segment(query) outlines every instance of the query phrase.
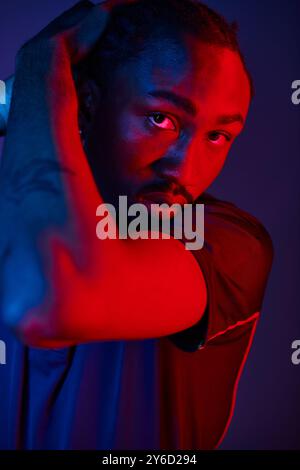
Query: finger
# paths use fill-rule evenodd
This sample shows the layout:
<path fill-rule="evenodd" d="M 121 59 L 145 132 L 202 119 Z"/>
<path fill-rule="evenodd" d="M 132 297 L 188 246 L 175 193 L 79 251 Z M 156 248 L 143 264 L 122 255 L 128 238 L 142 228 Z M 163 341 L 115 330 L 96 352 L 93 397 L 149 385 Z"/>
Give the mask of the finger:
<path fill-rule="evenodd" d="M 76 63 L 84 58 L 94 46 L 101 36 L 107 24 L 111 8 L 119 5 L 132 3 L 137 0 L 103 0 L 103 1 L 94 6 L 71 35 L 72 49 L 73 53 L 71 54 L 73 63 Z"/>
<path fill-rule="evenodd" d="M 45 36 L 49 37 L 57 34 L 75 26 L 78 22 L 82 21 L 94 6 L 94 4 L 88 0 L 84 0 L 77 3 L 71 8 L 65 11 L 60 15 L 48 24 L 39 34 L 40 37 Z"/>
<path fill-rule="evenodd" d="M 73 30 L 68 33 L 68 40 L 73 63 L 76 63 L 84 58 L 94 46 L 101 36 L 107 24 L 109 16 L 109 12 L 103 9 L 102 5 L 95 5 L 91 11 L 86 16 L 83 21 L 78 24 Z"/>

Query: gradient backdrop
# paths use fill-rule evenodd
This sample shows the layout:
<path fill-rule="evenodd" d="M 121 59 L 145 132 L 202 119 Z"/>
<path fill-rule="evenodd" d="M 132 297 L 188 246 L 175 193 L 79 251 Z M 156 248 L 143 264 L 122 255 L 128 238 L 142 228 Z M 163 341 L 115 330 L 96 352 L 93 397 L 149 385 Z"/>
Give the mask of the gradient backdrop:
<path fill-rule="evenodd" d="M 300 78 L 300 0 L 206 0 L 207 4 L 221 12 L 230 20 L 237 20 L 240 27 L 240 41 L 255 83 L 256 93 L 246 129 L 234 146 L 222 174 L 210 189 L 214 195 L 231 201 L 254 214 L 262 221 L 271 234 L 275 247 L 275 260 L 265 300 L 263 312 L 248 361 L 240 382 L 235 412 L 230 429 L 222 445 L 221 449 L 300 449 L 300 367 L 291 363 L 291 342 L 300 338 L 300 301 L 299 297 L 300 265 L 300 105 L 296 106 L 291 103 L 291 82 Z M 15 54 L 20 46 L 57 15 L 74 4 L 73 0 L 52 0 L 46 3 L 36 0 L 0 2 L 0 78 L 4 79 L 13 72 Z M 0 152 L 3 143 L 0 138 Z"/>

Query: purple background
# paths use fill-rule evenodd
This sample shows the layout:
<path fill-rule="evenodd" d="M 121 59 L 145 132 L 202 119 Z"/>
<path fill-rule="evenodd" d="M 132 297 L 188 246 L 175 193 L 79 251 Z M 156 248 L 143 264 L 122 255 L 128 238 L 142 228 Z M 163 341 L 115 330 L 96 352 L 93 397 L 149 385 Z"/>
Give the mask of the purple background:
<path fill-rule="evenodd" d="M 300 189 L 299 181 L 300 159 L 300 107 L 291 103 L 291 82 L 300 78 L 300 0 L 207 0 L 207 4 L 221 12 L 230 20 L 237 20 L 240 26 L 240 37 L 242 48 L 255 81 L 256 93 L 246 129 L 233 148 L 223 172 L 210 191 L 215 195 L 233 202 L 257 216 L 271 233 L 275 248 L 275 259 L 261 318 L 247 364 L 241 379 L 235 411 L 231 426 L 221 448 L 226 449 L 300 449 L 300 367 L 291 363 L 291 342 L 300 338 L 300 303 L 299 299 L 300 261 Z M 1 50 L 0 75 L 2 79 L 13 73 L 15 55 L 19 47 L 52 19 L 75 2 L 71 0 L 54 0 L 50 2 L 12 0 L 0 3 L 0 16 L 1 20 L 0 37 Z"/>

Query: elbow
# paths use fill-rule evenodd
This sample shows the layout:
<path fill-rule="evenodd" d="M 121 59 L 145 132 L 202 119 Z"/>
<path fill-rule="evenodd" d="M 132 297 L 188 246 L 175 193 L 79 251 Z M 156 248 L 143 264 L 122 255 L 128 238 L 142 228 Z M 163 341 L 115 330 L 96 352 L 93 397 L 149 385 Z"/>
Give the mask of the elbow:
<path fill-rule="evenodd" d="M 96 291 L 95 286 L 101 276 L 87 273 L 78 267 L 71 252 L 60 244 L 53 255 L 53 250 L 47 250 L 47 256 L 41 256 L 35 251 L 28 248 L 24 241 L 25 247 L 11 250 L 4 263 L 0 267 L 2 272 L 1 299 L 1 315 L 3 324 L 14 333 L 21 342 L 29 347 L 56 348 L 68 346 L 85 341 L 91 331 L 86 332 L 82 326 L 89 330 L 89 323 L 85 312 L 90 311 L 94 312 L 99 303 L 92 294 Z"/>
<path fill-rule="evenodd" d="M 68 347 L 89 342 L 95 339 L 100 339 L 104 330 L 104 322 L 102 316 L 98 314 L 98 303 L 91 303 L 91 298 L 89 294 L 89 290 L 86 291 L 82 286 L 78 286 L 78 288 L 69 292 L 67 288 L 65 294 L 61 296 L 58 291 L 53 297 L 48 296 L 39 306 L 28 310 L 15 322 L 10 322 L 9 326 L 21 342 L 30 347 L 53 349 Z"/>
<path fill-rule="evenodd" d="M 28 314 L 18 323 L 10 326 L 16 336 L 20 341 L 20 342 L 29 347 L 52 349 L 57 349 L 72 346 L 81 342 L 80 339 L 75 340 L 71 335 L 66 325 L 64 327 L 56 322 L 52 321 L 53 316 L 46 317 L 34 314 Z"/>
<path fill-rule="evenodd" d="M 2 314 L 3 322 L 8 329 L 10 329 L 20 342 L 29 347 L 54 349 L 73 345 L 75 342 L 71 337 L 70 318 L 61 302 L 59 304 L 50 299 L 49 296 L 41 296 L 38 303 L 35 307 L 30 307 L 20 299 L 16 300 L 2 308 Z"/>
<path fill-rule="evenodd" d="M 52 349 L 69 346 L 73 343 L 68 339 L 68 335 L 63 334 L 62 326 L 51 320 L 52 316 L 51 311 L 45 316 L 45 312 L 41 313 L 36 310 L 27 312 L 18 318 L 6 320 L 4 324 L 8 327 L 21 343 L 29 347 L 40 348 L 47 348 Z"/>

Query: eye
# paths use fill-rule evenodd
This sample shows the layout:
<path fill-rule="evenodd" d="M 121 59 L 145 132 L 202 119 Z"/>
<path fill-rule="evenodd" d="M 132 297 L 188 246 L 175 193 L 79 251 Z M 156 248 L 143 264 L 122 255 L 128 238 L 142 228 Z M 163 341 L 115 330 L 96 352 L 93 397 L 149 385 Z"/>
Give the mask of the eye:
<path fill-rule="evenodd" d="M 178 129 L 177 128 L 174 122 L 171 118 L 166 115 L 162 113 L 157 112 L 149 115 L 148 118 L 151 124 L 161 129 L 166 130 L 176 131 Z"/>
<path fill-rule="evenodd" d="M 222 146 L 231 141 L 232 138 L 231 135 L 227 134 L 223 132 L 215 131 L 208 133 L 208 140 L 214 145 L 218 146 Z"/>

